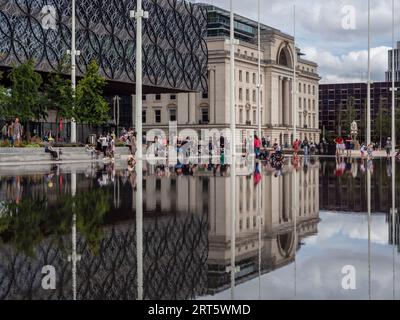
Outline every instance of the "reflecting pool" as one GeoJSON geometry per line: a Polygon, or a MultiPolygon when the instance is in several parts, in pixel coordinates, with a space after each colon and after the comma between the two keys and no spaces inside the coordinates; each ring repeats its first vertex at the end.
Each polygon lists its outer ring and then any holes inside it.
{"type": "Polygon", "coordinates": [[[0,174],[0,299],[246,299],[400,299],[400,277],[399,216],[396,209],[400,200],[399,174],[392,180],[395,166],[389,159],[363,163],[358,160],[306,159],[295,165],[288,165],[280,171],[259,163],[250,172],[243,167],[236,170],[234,196],[231,191],[230,168],[196,167],[174,170],[158,166],[143,165],[143,177],[122,165],[113,164],[63,165],[1,169],[0,174]],[[236,210],[234,221],[231,208],[233,203],[236,210]]]}

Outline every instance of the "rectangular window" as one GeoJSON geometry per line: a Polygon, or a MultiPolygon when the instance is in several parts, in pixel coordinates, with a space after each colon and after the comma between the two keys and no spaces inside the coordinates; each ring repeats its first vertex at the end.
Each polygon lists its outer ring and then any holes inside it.
{"type": "Polygon", "coordinates": [[[170,100],[176,100],[176,95],[171,95],[170,98],[170,100]]]}
{"type": "Polygon", "coordinates": [[[146,101],[146,95],[143,95],[142,97],[142,101],[146,101]]]}
{"type": "Polygon", "coordinates": [[[202,99],[208,99],[208,92],[204,92],[202,95],[202,99]]]}
{"type": "Polygon", "coordinates": [[[311,87],[312,86],[308,85],[308,94],[311,94],[311,87]]]}
{"type": "Polygon", "coordinates": [[[253,73],[253,84],[256,85],[256,73],[253,73]]]}
{"type": "Polygon", "coordinates": [[[256,103],[257,99],[256,101],[256,90],[253,90],[253,103],[256,103]]]}
{"type": "Polygon", "coordinates": [[[239,111],[239,121],[242,125],[243,121],[243,111],[241,108],[239,111]]]}
{"type": "Polygon", "coordinates": [[[246,72],[246,83],[249,83],[249,72],[246,72]]]}
{"type": "Polygon", "coordinates": [[[170,121],[176,121],[176,110],[177,109],[174,108],[170,109],[169,113],[170,115],[170,121]]]}
{"type": "Polygon", "coordinates": [[[239,88],[239,100],[242,101],[243,99],[243,89],[241,88],[239,88]]]}
{"type": "Polygon", "coordinates": [[[260,105],[264,104],[263,103],[263,98],[262,91],[260,91],[260,105]]]}
{"type": "Polygon", "coordinates": [[[209,112],[208,108],[202,108],[201,111],[201,117],[202,123],[208,123],[209,121],[209,112]]]}
{"type": "Polygon", "coordinates": [[[263,81],[263,77],[260,73],[260,83],[262,86],[263,81]]]}
{"type": "Polygon", "coordinates": [[[155,110],[155,123],[161,123],[161,111],[162,110],[159,109],[155,110]]]}
{"type": "Polygon", "coordinates": [[[146,123],[147,121],[147,114],[146,110],[143,110],[142,113],[142,123],[146,123]]]}
{"type": "Polygon", "coordinates": [[[161,100],[161,94],[156,94],[156,100],[159,100],[157,101],[161,100]]]}
{"type": "Polygon", "coordinates": [[[250,93],[249,89],[246,89],[246,101],[249,102],[250,100],[250,93]]]}
{"type": "Polygon", "coordinates": [[[301,110],[302,106],[302,100],[303,99],[299,98],[299,107],[301,110]]]}
{"type": "Polygon", "coordinates": [[[302,86],[300,82],[299,84],[299,93],[303,92],[302,91],[302,86]]]}
{"type": "Polygon", "coordinates": [[[241,83],[243,79],[242,78],[242,70],[239,70],[239,80],[241,83]]]}
{"type": "Polygon", "coordinates": [[[257,124],[257,119],[256,110],[253,110],[253,124],[257,124]]]}

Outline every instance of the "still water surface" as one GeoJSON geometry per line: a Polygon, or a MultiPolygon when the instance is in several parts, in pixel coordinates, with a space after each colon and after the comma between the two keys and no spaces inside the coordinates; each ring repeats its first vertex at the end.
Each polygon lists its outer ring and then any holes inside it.
{"type": "MultiPolygon", "coordinates": [[[[143,175],[143,215],[136,216],[137,175],[121,167],[92,165],[74,168],[58,165],[46,168],[30,168],[26,174],[0,173],[0,299],[137,299],[140,291],[145,299],[273,299],[400,299],[400,280],[399,214],[392,215],[392,164],[383,159],[372,163],[343,162],[327,159],[304,161],[297,170],[289,167],[278,173],[264,166],[261,175],[257,172],[250,174],[239,170],[236,180],[236,229],[231,228],[231,203],[229,171],[221,173],[197,168],[189,175],[179,175],[148,166],[143,175]],[[55,291],[42,288],[42,267],[52,265],[56,271],[55,291]],[[354,272],[354,290],[343,290],[344,266],[350,266],[354,272]],[[231,278],[231,239],[235,239],[234,257],[235,271],[234,283],[231,278]]],[[[399,181],[396,181],[396,208],[400,200],[399,181]]]]}

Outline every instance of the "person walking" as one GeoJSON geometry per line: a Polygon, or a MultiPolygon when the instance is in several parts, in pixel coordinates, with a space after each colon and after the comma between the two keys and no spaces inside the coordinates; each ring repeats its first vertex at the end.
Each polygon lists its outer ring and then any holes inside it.
{"type": "Polygon", "coordinates": [[[18,146],[19,145],[21,141],[23,132],[21,131],[23,131],[21,123],[19,122],[19,118],[16,118],[14,123],[13,125],[13,129],[14,145],[16,142],[18,146]]]}
{"type": "Polygon", "coordinates": [[[302,148],[304,152],[304,156],[308,156],[309,154],[309,143],[307,138],[305,138],[302,145],[302,148]]]}

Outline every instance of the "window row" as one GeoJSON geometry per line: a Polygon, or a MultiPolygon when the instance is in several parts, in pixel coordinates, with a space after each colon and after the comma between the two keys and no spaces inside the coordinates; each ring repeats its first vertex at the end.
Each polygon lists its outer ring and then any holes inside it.
{"type": "Polygon", "coordinates": [[[316,111],[316,100],[314,100],[303,98],[305,99],[299,98],[299,103],[298,107],[301,108],[307,109],[308,107],[308,110],[316,111]]]}
{"type": "MultiPolygon", "coordinates": [[[[152,116],[153,121],[151,121],[157,124],[163,123],[162,122],[162,110],[160,109],[154,109],[152,113],[151,110],[144,109],[142,112],[142,121],[145,125],[148,121],[148,116],[152,116]]],[[[208,123],[209,121],[209,108],[207,107],[201,107],[200,110],[200,122],[203,123],[208,123]]],[[[175,108],[169,108],[168,111],[168,121],[177,121],[177,109],[175,108]]]]}
{"type": "MultiPolygon", "coordinates": [[[[257,85],[257,73],[252,72],[252,84],[257,85]]],[[[245,81],[246,83],[250,83],[250,72],[245,72],[245,78],[246,77],[245,81]]],[[[239,70],[239,82],[243,82],[243,74],[244,72],[241,70],[239,70]]],[[[262,85],[263,81],[263,77],[261,73],[260,75],[260,85],[262,85]]]]}
{"type": "Polygon", "coordinates": [[[312,92],[312,94],[315,95],[316,93],[316,87],[315,85],[305,84],[306,83],[302,84],[300,81],[299,84],[299,93],[306,93],[311,94],[311,90],[312,92]]]}
{"type": "MultiPolygon", "coordinates": [[[[248,102],[252,101],[254,103],[258,102],[257,101],[257,90],[252,90],[252,95],[250,98],[250,89],[246,89],[245,94],[246,94],[246,98],[245,101],[248,102]]],[[[243,88],[239,88],[239,101],[243,101],[243,92],[244,92],[243,88]]],[[[261,105],[263,101],[263,94],[261,90],[260,92],[260,101],[261,105]]]]}

